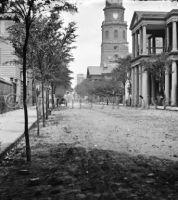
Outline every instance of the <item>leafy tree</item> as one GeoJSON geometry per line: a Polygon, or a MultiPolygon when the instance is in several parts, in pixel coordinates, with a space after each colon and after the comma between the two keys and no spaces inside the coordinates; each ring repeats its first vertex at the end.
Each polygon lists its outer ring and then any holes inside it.
{"type": "Polygon", "coordinates": [[[116,81],[110,80],[101,79],[101,80],[92,81],[88,79],[87,79],[83,81],[83,82],[76,86],[75,90],[79,95],[83,97],[86,96],[91,96],[108,97],[119,96],[123,94],[122,89],[118,84],[116,81]]]}
{"type": "Polygon", "coordinates": [[[76,92],[82,96],[93,95],[101,96],[106,97],[117,96],[121,96],[124,94],[125,88],[125,84],[127,79],[130,78],[131,61],[131,57],[130,55],[125,58],[118,58],[118,59],[114,61],[117,65],[117,67],[113,70],[111,79],[109,80],[103,78],[103,79],[95,81],[91,81],[88,79],[85,80],[75,88],[76,92]]]}
{"type": "MultiPolygon", "coordinates": [[[[35,44],[32,45],[35,52],[36,56],[37,64],[36,63],[38,73],[40,77],[42,84],[42,95],[43,105],[44,105],[44,98],[43,92],[44,84],[48,85],[53,82],[52,86],[58,83],[62,84],[66,86],[69,85],[71,79],[69,76],[71,72],[68,68],[68,64],[73,60],[71,53],[72,48],[71,45],[75,40],[75,36],[76,38],[75,32],[76,28],[75,23],[69,23],[68,27],[62,30],[62,22],[57,20],[57,18],[54,20],[53,18],[49,20],[46,18],[36,24],[38,28],[35,28],[35,31],[33,33],[33,37],[36,36],[35,44]],[[40,32],[40,27],[43,28],[43,32],[40,32]]],[[[43,107],[43,126],[44,124],[44,110],[44,106],[43,107]]],[[[48,112],[46,112],[46,119],[48,116],[48,112]]],[[[48,106],[46,106],[46,107],[48,111],[48,106]]]]}
{"type": "Polygon", "coordinates": [[[86,80],[83,80],[80,84],[75,87],[75,90],[77,93],[78,94],[82,97],[92,95],[93,93],[94,88],[93,86],[94,82],[93,82],[88,79],[84,79],[86,80]]]}
{"type": "Polygon", "coordinates": [[[161,53],[163,54],[153,55],[148,59],[150,60],[143,60],[141,63],[142,66],[144,66],[144,70],[148,72],[149,73],[151,77],[152,82],[153,84],[155,80],[160,86],[160,95],[164,96],[164,92],[165,72],[166,68],[168,68],[171,63],[171,62],[168,58],[168,53],[161,53]]]}
{"type": "Polygon", "coordinates": [[[0,8],[1,16],[2,17],[6,19],[9,17],[9,18],[13,18],[15,21],[20,22],[25,25],[24,26],[25,30],[25,34],[23,46],[23,54],[22,58],[23,64],[23,98],[24,114],[25,122],[24,126],[24,130],[26,145],[26,153],[27,161],[31,161],[31,155],[29,138],[28,127],[28,115],[27,104],[26,99],[27,101],[26,80],[27,58],[28,47],[31,28],[33,23],[39,14],[40,13],[50,12],[53,13],[58,13],[61,11],[76,11],[76,7],[74,5],[62,0],[2,0],[0,4],[0,8]]]}
{"type": "Polygon", "coordinates": [[[118,65],[117,66],[113,71],[112,75],[113,79],[114,80],[123,88],[123,92],[124,90],[126,81],[128,80],[126,79],[130,79],[131,62],[131,57],[129,54],[127,57],[123,58],[119,58],[114,62],[118,65]]]}
{"type": "MultiPolygon", "coordinates": [[[[70,46],[75,40],[76,36],[75,34],[76,26],[74,22],[69,23],[69,25],[65,28],[63,28],[63,22],[57,17],[53,16],[50,18],[45,18],[40,16],[38,19],[36,19],[31,28],[31,35],[29,39],[28,51],[27,58],[27,68],[33,67],[34,80],[35,78],[42,83],[42,104],[43,110],[42,108],[43,118],[43,126],[45,126],[44,96],[44,84],[49,85],[60,84],[67,86],[69,85],[71,80],[70,76],[69,76],[71,72],[68,68],[69,62],[74,61],[70,51],[74,48],[70,46]]],[[[12,44],[16,51],[16,54],[18,57],[20,61],[22,57],[22,51],[21,47],[23,43],[24,34],[23,30],[23,24],[18,23],[10,27],[9,30],[10,35],[8,39],[12,44]]],[[[48,118],[48,111],[49,99],[50,98],[46,98],[46,118],[48,118]]],[[[46,89],[47,97],[48,97],[48,89],[46,89]]]]}

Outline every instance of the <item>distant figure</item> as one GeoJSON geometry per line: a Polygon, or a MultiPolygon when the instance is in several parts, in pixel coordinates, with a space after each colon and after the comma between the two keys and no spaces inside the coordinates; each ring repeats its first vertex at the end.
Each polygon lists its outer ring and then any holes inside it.
{"type": "Polygon", "coordinates": [[[68,98],[69,93],[67,91],[65,95],[64,96],[66,108],[68,106],[69,96],[68,98]]]}
{"type": "Polygon", "coordinates": [[[143,99],[143,96],[141,95],[138,96],[142,99],[143,99]]]}
{"type": "Polygon", "coordinates": [[[56,102],[57,108],[59,105],[59,99],[58,97],[56,102]]]}

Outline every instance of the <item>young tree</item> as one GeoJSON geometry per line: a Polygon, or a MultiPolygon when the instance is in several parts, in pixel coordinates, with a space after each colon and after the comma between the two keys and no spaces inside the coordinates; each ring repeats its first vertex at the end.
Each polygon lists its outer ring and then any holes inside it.
{"type": "MultiPolygon", "coordinates": [[[[68,75],[72,72],[68,69],[68,65],[73,59],[70,51],[74,48],[70,46],[75,40],[76,36],[75,34],[76,26],[74,22],[69,23],[68,27],[63,29],[62,25],[62,21],[58,21],[57,17],[53,17],[50,19],[44,18],[37,23],[33,33],[33,37],[35,37],[35,42],[36,43],[32,42],[33,49],[35,50],[37,56],[36,57],[37,62],[36,67],[39,73],[42,84],[42,89],[43,111],[43,125],[45,125],[44,110],[44,84],[49,85],[51,83],[56,84],[54,83],[69,85],[71,79],[68,75]],[[43,29],[43,32],[40,32],[40,29],[43,29]]],[[[48,98],[46,98],[47,102],[46,107],[46,118],[48,118],[48,98]]]]}
{"type": "Polygon", "coordinates": [[[31,155],[29,138],[28,127],[28,120],[27,99],[26,82],[27,56],[28,44],[29,40],[31,27],[34,21],[39,14],[39,13],[50,12],[58,13],[61,11],[76,11],[76,7],[73,5],[65,1],[61,0],[1,0],[0,7],[1,17],[5,18],[10,17],[14,19],[15,21],[20,22],[24,24],[25,32],[25,36],[23,46],[23,98],[24,114],[25,122],[24,126],[24,130],[26,145],[26,153],[27,161],[31,161],[31,155]]]}
{"type": "MultiPolygon", "coordinates": [[[[72,49],[71,45],[75,40],[76,36],[75,34],[76,26],[74,22],[69,23],[69,24],[65,29],[63,26],[63,22],[58,17],[52,16],[49,18],[45,18],[41,16],[35,20],[31,28],[31,36],[29,37],[29,41],[27,59],[27,68],[33,67],[34,81],[36,79],[42,83],[42,106],[43,126],[45,126],[45,120],[44,97],[44,85],[49,86],[52,82],[54,87],[54,83],[62,84],[66,86],[69,85],[71,79],[69,76],[71,72],[68,68],[68,63],[74,60],[71,54],[72,49]]],[[[8,29],[10,34],[7,39],[11,42],[16,51],[16,54],[21,61],[22,55],[22,51],[21,47],[23,44],[24,33],[23,30],[23,24],[19,23],[12,26],[8,29]]],[[[46,87],[46,119],[48,118],[49,100],[49,93],[46,87]]]]}

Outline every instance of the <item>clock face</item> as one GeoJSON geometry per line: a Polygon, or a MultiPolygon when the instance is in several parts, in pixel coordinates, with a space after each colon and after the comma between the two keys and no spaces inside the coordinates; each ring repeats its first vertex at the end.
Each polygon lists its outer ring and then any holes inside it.
{"type": "Polygon", "coordinates": [[[119,16],[118,13],[113,13],[113,17],[115,20],[118,19],[119,16]]]}

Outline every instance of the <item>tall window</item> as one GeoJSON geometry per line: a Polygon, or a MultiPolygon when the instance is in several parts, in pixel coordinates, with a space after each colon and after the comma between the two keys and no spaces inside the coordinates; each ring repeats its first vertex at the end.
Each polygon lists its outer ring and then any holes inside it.
{"type": "Polygon", "coordinates": [[[114,30],[114,38],[118,38],[118,30],[114,30]]]}
{"type": "Polygon", "coordinates": [[[109,31],[105,31],[105,38],[108,39],[109,37],[109,31]]]}

